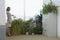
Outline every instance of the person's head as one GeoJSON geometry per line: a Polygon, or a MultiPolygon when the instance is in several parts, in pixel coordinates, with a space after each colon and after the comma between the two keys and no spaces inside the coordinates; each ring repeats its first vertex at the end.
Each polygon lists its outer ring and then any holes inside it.
{"type": "Polygon", "coordinates": [[[10,11],[10,7],[7,7],[6,11],[10,11]]]}

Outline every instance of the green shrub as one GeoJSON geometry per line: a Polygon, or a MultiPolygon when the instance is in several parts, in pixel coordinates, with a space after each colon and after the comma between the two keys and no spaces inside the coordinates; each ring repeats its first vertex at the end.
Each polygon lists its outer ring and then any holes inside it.
{"type": "Polygon", "coordinates": [[[46,4],[43,5],[43,11],[42,9],[43,13],[43,14],[47,14],[52,12],[56,13],[54,12],[57,12],[57,7],[59,6],[55,6],[51,0],[50,3],[46,4]]]}
{"type": "Polygon", "coordinates": [[[22,33],[24,26],[24,21],[21,19],[14,19],[13,21],[12,19],[11,28],[12,35],[18,35],[22,33]]]}

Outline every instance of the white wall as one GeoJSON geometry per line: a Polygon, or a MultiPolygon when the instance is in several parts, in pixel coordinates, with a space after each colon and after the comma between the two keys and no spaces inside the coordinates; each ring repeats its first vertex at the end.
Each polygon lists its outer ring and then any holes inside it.
{"type": "Polygon", "coordinates": [[[55,36],[56,38],[57,34],[57,28],[56,30],[57,26],[57,15],[54,13],[50,13],[49,15],[48,13],[47,24],[47,35],[50,36],[55,36]]]}
{"type": "Polygon", "coordinates": [[[59,6],[58,9],[58,11],[57,15],[58,13],[57,20],[57,27],[58,31],[57,29],[58,37],[60,37],[60,5],[60,0],[54,0],[55,5],[58,6],[59,6]]]}
{"type": "Polygon", "coordinates": [[[0,25],[5,25],[5,4],[4,0],[0,0],[0,25]]]}
{"type": "Polygon", "coordinates": [[[5,22],[5,0],[0,0],[0,40],[5,40],[6,34],[5,35],[6,31],[5,22]]]}
{"type": "Polygon", "coordinates": [[[58,37],[60,37],[60,6],[58,9],[58,16],[57,21],[58,25],[57,23],[58,31],[57,30],[58,33],[58,37]]]}
{"type": "Polygon", "coordinates": [[[47,23],[48,19],[47,21],[48,15],[43,15],[42,21],[43,25],[43,35],[47,36],[46,35],[48,34],[46,33],[47,31],[46,32],[47,27],[46,29],[47,25],[47,23]]]}
{"type": "Polygon", "coordinates": [[[44,31],[43,29],[43,34],[47,36],[55,36],[56,38],[57,34],[57,15],[53,13],[49,13],[48,15],[43,16],[43,25],[44,31]]]}

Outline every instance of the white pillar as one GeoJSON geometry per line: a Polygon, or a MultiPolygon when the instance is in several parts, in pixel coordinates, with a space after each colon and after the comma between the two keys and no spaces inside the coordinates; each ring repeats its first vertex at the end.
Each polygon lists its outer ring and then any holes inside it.
{"type": "Polygon", "coordinates": [[[57,18],[57,34],[59,38],[60,36],[60,0],[54,0],[55,5],[58,6],[59,6],[58,8],[58,12],[57,15],[58,13],[57,18]]]}
{"type": "Polygon", "coordinates": [[[0,0],[0,40],[5,40],[6,34],[5,35],[6,31],[5,20],[5,0],[0,0]]]}
{"type": "Polygon", "coordinates": [[[58,9],[58,15],[57,22],[57,26],[58,28],[57,27],[58,31],[57,29],[58,35],[59,38],[60,36],[60,6],[58,9]]]}

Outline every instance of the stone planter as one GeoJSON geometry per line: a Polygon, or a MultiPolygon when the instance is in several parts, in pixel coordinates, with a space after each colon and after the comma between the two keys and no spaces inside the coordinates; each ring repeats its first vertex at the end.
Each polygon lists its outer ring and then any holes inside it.
{"type": "Polygon", "coordinates": [[[47,15],[43,17],[44,22],[43,23],[43,34],[45,34],[47,36],[56,36],[57,34],[57,14],[55,13],[48,13],[47,15]],[[45,30],[47,31],[44,31],[45,30]]]}
{"type": "Polygon", "coordinates": [[[31,34],[34,35],[34,33],[31,34]]]}
{"type": "Polygon", "coordinates": [[[29,35],[28,31],[27,33],[26,31],[26,35],[29,35]]]}

